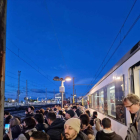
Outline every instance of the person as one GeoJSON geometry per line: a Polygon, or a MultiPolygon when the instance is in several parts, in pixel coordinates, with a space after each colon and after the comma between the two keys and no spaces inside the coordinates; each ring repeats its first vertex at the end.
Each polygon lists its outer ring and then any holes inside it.
{"type": "Polygon", "coordinates": [[[60,140],[61,139],[61,135],[64,130],[64,120],[60,119],[61,118],[56,118],[56,116],[55,112],[48,112],[47,117],[47,121],[50,126],[48,128],[46,132],[50,137],[51,140],[60,140]]]}
{"type": "MultiPolygon", "coordinates": [[[[18,138],[18,136],[19,136],[21,132],[20,122],[17,118],[14,118],[10,119],[10,127],[12,135],[13,140],[14,139],[18,138]]],[[[6,133],[3,138],[3,140],[8,140],[8,136],[6,133]]]]}
{"type": "Polygon", "coordinates": [[[14,117],[11,115],[10,116],[10,112],[6,111],[4,111],[4,116],[5,120],[4,121],[4,125],[7,124],[11,123],[10,122],[10,119],[14,117]]]}
{"type": "Polygon", "coordinates": [[[30,140],[50,140],[49,134],[48,136],[46,133],[39,131],[35,131],[35,133],[34,131],[30,137],[30,140]]]}
{"type": "Polygon", "coordinates": [[[33,117],[35,118],[36,126],[37,131],[42,131],[46,132],[47,130],[48,126],[45,122],[44,124],[44,119],[42,114],[37,114],[33,117]]]}
{"type": "Polygon", "coordinates": [[[34,107],[32,106],[31,105],[28,109],[28,114],[26,114],[26,117],[30,117],[34,116],[34,107]]]}
{"type": "Polygon", "coordinates": [[[94,133],[91,125],[89,124],[90,120],[88,115],[86,114],[82,114],[81,116],[80,114],[81,126],[81,131],[85,133],[88,137],[89,140],[94,140],[95,138],[94,134],[93,136],[94,133]]]}
{"type": "Polygon", "coordinates": [[[39,112],[43,114],[44,115],[45,110],[41,108],[39,112]]]}
{"type": "Polygon", "coordinates": [[[75,114],[73,110],[68,110],[67,112],[66,110],[65,119],[67,120],[75,116],[75,114]]]}
{"type": "Polygon", "coordinates": [[[36,124],[35,119],[32,117],[27,117],[29,118],[25,118],[23,121],[23,129],[21,134],[19,135],[18,140],[28,140],[30,136],[31,136],[34,131],[37,131],[36,127],[35,129],[36,124]]]}
{"type": "Polygon", "coordinates": [[[65,123],[64,128],[64,140],[88,140],[88,137],[84,133],[80,131],[80,119],[76,118],[72,118],[68,119],[65,123]]]}
{"type": "Polygon", "coordinates": [[[111,125],[111,120],[109,118],[105,118],[102,120],[102,124],[103,130],[97,132],[96,139],[97,140],[123,140],[121,136],[117,134],[113,131],[112,132],[111,125]]]}
{"type": "Polygon", "coordinates": [[[40,112],[40,110],[36,110],[36,114],[39,114],[40,112]]]}
{"type": "MultiPolygon", "coordinates": [[[[124,105],[126,108],[131,114],[131,116],[134,116],[132,120],[134,126],[136,131],[138,131],[136,132],[140,131],[140,126],[139,128],[140,124],[140,120],[139,122],[140,118],[140,99],[137,95],[133,94],[128,94],[123,100],[124,105]]],[[[137,134],[140,140],[140,133],[139,135],[137,134]]]]}
{"type": "Polygon", "coordinates": [[[94,126],[92,126],[93,131],[94,133],[95,138],[97,133],[97,132],[103,129],[101,125],[101,120],[97,118],[95,119],[94,120],[94,126]]]}
{"type": "Polygon", "coordinates": [[[45,111],[43,117],[44,117],[44,121],[47,125],[48,124],[47,119],[48,118],[46,118],[49,111],[45,111]]]}
{"type": "Polygon", "coordinates": [[[84,112],[90,117],[92,117],[90,115],[90,111],[88,109],[84,112]]]}
{"type": "Polygon", "coordinates": [[[78,108],[77,110],[77,106],[73,106],[72,108],[75,113],[75,116],[73,117],[79,117],[82,113],[78,108]]]}
{"type": "Polygon", "coordinates": [[[93,116],[90,121],[90,125],[93,126],[94,126],[94,119],[96,119],[98,115],[97,111],[94,111],[93,114],[93,116]]]}
{"type": "Polygon", "coordinates": [[[25,115],[28,114],[28,108],[26,108],[25,111],[25,115]]]}

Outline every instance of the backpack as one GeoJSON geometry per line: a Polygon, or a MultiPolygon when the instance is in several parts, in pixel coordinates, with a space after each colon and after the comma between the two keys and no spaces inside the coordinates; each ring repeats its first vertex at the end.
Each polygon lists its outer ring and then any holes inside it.
{"type": "Polygon", "coordinates": [[[125,139],[126,140],[137,140],[137,137],[138,133],[134,125],[136,119],[134,119],[132,125],[131,123],[127,131],[127,135],[125,139]]]}

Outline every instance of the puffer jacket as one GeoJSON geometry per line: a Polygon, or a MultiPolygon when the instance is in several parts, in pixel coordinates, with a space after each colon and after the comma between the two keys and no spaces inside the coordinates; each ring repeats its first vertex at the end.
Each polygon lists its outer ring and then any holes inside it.
{"type": "Polygon", "coordinates": [[[50,137],[51,140],[61,140],[61,135],[64,130],[64,121],[62,119],[58,118],[48,127],[48,128],[46,132],[50,137]]]}

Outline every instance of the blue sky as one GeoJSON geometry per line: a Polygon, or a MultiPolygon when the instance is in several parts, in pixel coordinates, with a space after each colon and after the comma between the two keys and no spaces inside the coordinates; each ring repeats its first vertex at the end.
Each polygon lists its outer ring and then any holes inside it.
{"type": "MultiPolygon", "coordinates": [[[[103,60],[108,50],[120,29],[134,2],[134,0],[94,0],[58,0],[8,0],[7,5],[7,15],[6,48],[6,75],[5,92],[6,98],[16,98],[18,85],[18,71],[21,71],[21,77],[20,88],[21,90],[20,101],[25,97],[26,79],[28,82],[28,96],[34,98],[46,98],[46,87],[47,89],[47,97],[50,98],[54,97],[54,88],[56,93],[59,91],[59,87],[61,83],[52,80],[54,76],[64,77],[68,76],[75,77],[75,84],[90,84],[103,60]]],[[[140,24],[140,20],[139,20],[119,48],[103,71],[94,83],[95,84],[115,63],[139,41],[140,24]]],[[[124,36],[140,13],[139,7],[140,1],[137,1],[125,25],[105,61],[106,62],[113,52],[119,43],[120,39],[124,36]]],[[[76,92],[78,96],[86,94],[92,86],[89,86],[75,85],[76,92]]],[[[72,81],[70,82],[65,82],[66,96],[69,97],[73,92],[72,85],[72,81]]]]}

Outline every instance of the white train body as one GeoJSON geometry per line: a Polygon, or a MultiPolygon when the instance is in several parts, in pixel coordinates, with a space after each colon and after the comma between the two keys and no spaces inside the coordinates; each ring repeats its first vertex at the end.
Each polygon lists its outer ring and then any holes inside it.
{"type": "Polygon", "coordinates": [[[125,137],[127,133],[127,129],[130,123],[131,123],[131,119],[130,112],[125,109],[122,102],[123,98],[129,93],[133,93],[139,96],[140,98],[140,41],[117,63],[95,86],[91,87],[93,88],[88,92],[88,94],[83,97],[86,106],[87,99],[91,105],[87,105],[91,112],[96,111],[98,112],[98,118],[102,119],[106,117],[110,118],[112,123],[112,128],[116,133],[120,135],[125,139],[125,137]]]}

